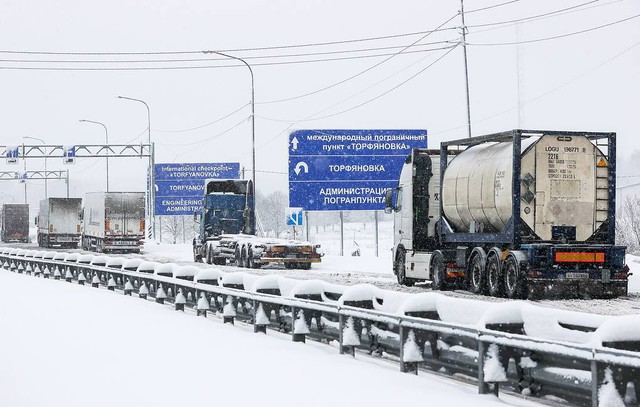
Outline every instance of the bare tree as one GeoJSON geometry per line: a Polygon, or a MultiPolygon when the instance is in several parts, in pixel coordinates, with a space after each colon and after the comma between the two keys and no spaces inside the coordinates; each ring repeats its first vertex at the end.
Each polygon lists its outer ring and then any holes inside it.
{"type": "Polygon", "coordinates": [[[618,211],[616,219],[616,243],[627,246],[629,253],[640,253],[640,197],[636,195],[626,197],[621,207],[618,211]]]}
{"type": "Polygon", "coordinates": [[[256,210],[266,232],[272,232],[277,237],[287,229],[285,215],[285,211],[288,206],[288,199],[286,194],[282,191],[277,190],[265,196],[261,195],[258,195],[256,205],[256,210]]]}
{"type": "Polygon", "coordinates": [[[167,240],[173,244],[177,243],[178,239],[182,240],[182,217],[178,216],[162,216],[164,217],[159,217],[163,235],[167,237],[167,240]]]}

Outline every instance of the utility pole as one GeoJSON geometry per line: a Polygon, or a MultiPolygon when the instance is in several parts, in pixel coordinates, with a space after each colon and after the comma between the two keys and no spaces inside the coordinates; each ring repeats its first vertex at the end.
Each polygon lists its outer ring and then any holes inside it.
{"type": "Polygon", "coordinates": [[[462,41],[464,60],[465,79],[466,89],[467,115],[468,137],[470,138],[472,133],[471,132],[470,103],[469,89],[468,66],[467,60],[466,37],[466,27],[464,17],[464,6],[463,1],[465,0],[461,0],[461,8],[460,12],[462,21],[462,41]]]}

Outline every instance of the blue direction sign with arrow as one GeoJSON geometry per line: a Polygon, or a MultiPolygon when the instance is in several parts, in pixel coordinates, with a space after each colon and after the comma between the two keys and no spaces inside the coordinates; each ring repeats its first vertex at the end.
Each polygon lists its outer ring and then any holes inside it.
{"type": "Polygon", "coordinates": [[[303,208],[295,207],[289,207],[286,211],[286,222],[287,226],[303,226],[303,208]]]}
{"type": "Polygon", "coordinates": [[[396,186],[405,159],[413,148],[427,148],[427,130],[298,130],[289,135],[289,174],[290,206],[301,207],[305,210],[380,210],[384,208],[384,195],[386,190],[396,186]]]}

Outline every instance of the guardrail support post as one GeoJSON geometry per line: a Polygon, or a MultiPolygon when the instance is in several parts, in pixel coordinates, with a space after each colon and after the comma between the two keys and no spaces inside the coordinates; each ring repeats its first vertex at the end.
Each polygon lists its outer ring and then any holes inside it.
{"type": "Polygon", "coordinates": [[[306,335],[310,333],[305,318],[303,309],[296,312],[296,309],[292,307],[292,338],[293,342],[300,342],[305,343],[306,339],[306,335]]]}
{"type": "Polygon", "coordinates": [[[254,333],[262,333],[266,334],[267,327],[270,321],[263,308],[262,303],[253,300],[253,315],[254,333]]]}
{"type": "Polygon", "coordinates": [[[486,351],[486,344],[478,339],[478,388],[479,394],[486,394],[489,392],[489,388],[488,384],[484,380],[484,363],[486,351]]]}
{"type": "Polygon", "coordinates": [[[399,328],[399,353],[400,365],[400,369],[403,373],[407,372],[407,365],[404,360],[404,344],[406,340],[406,335],[404,327],[403,327],[401,323],[398,328],[399,328]]]}
{"type": "Polygon", "coordinates": [[[344,336],[343,332],[345,323],[343,314],[339,314],[339,353],[344,355],[343,336],[344,336]]]}
{"type": "Polygon", "coordinates": [[[598,364],[596,360],[594,354],[594,360],[591,361],[591,403],[592,407],[598,407],[598,392],[599,388],[600,378],[598,374],[598,364]]]}
{"type": "Polygon", "coordinates": [[[223,323],[230,323],[234,326],[234,319],[236,315],[236,311],[234,306],[233,303],[233,299],[231,296],[227,296],[226,301],[226,303],[223,310],[223,323]]]}

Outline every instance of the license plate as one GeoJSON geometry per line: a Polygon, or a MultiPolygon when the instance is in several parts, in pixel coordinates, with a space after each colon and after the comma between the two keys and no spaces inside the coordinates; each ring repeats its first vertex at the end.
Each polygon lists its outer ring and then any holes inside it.
{"type": "Polygon", "coordinates": [[[70,237],[61,237],[57,239],[59,243],[60,242],[72,242],[72,238],[70,237]]]}
{"type": "Polygon", "coordinates": [[[589,279],[589,274],[587,273],[570,272],[566,273],[566,279],[580,280],[584,280],[589,279]]]}

